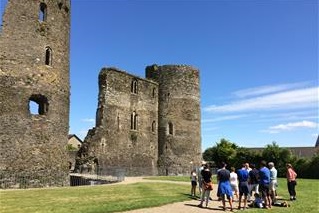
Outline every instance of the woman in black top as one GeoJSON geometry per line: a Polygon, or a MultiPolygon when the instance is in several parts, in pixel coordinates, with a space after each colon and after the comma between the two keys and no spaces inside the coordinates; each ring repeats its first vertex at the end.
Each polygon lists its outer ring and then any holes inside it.
{"type": "Polygon", "coordinates": [[[198,206],[202,208],[203,206],[203,202],[206,201],[206,207],[208,206],[208,202],[210,197],[210,192],[212,189],[212,184],[211,180],[212,174],[207,164],[206,165],[205,163],[204,168],[201,172],[201,175],[203,179],[202,190],[201,201],[199,205],[198,206]]]}

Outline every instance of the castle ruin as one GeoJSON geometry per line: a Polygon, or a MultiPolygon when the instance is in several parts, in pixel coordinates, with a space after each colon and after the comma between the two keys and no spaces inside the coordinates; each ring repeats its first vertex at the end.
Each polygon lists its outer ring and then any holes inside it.
{"type": "MultiPolygon", "coordinates": [[[[0,183],[11,184],[11,177],[27,177],[33,187],[68,185],[69,178],[68,157],[66,149],[69,127],[70,85],[69,44],[70,34],[70,0],[9,0],[3,17],[0,35],[0,183]]],[[[199,163],[201,157],[199,71],[192,67],[184,65],[167,65],[161,66],[153,65],[146,68],[146,78],[141,78],[115,68],[103,68],[99,75],[99,93],[95,127],[89,131],[82,148],[79,153],[80,158],[93,158],[100,168],[117,167],[126,169],[126,175],[168,175],[189,173],[192,163],[199,163]]]]}
{"type": "Polygon", "coordinates": [[[167,175],[188,174],[193,164],[199,164],[201,157],[200,112],[199,70],[185,65],[167,65],[161,66],[153,65],[146,67],[146,78],[141,78],[115,68],[103,68],[99,75],[99,89],[98,106],[96,114],[96,126],[90,130],[79,153],[81,158],[93,158],[100,168],[104,169],[112,167],[117,167],[125,169],[127,175],[167,175]]]}
{"type": "Polygon", "coordinates": [[[0,176],[10,182],[10,176],[30,178],[34,186],[41,186],[42,179],[46,179],[46,184],[55,185],[68,185],[68,170],[66,146],[68,138],[69,122],[70,87],[69,76],[69,46],[70,24],[70,0],[9,0],[4,14],[0,38],[0,176]]]}

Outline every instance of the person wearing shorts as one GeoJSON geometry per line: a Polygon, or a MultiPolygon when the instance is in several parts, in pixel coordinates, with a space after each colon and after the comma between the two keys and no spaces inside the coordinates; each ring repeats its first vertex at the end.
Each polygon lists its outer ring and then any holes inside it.
{"type": "Polygon", "coordinates": [[[226,169],[226,163],[223,162],[221,165],[221,169],[217,171],[218,188],[217,195],[221,200],[223,205],[223,209],[225,212],[226,208],[226,204],[225,197],[227,197],[230,207],[231,211],[233,210],[232,199],[233,195],[232,190],[230,184],[230,174],[229,170],[226,169]]]}
{"type": "Polygon", "coordinates": [[[233,193],[236,197],[237,201],[238,199],[239,191],[238,180],[238,176],[236,172],[235,173],[235,168],[233,167],[231,167],[230,179],[230,183],[233,193]]]}
{"type": "Polygon", "coordinates": [[[270,170],[270,191],[271,195],[272,203],[276,203],[277,192],[276,187],[277,189],[277,169],[275,167],[273,162],[269,162],[268,165],[268,166],[270,170]]]}
{"type": "Polygon", "coordinates": [[[259,174],[259,179],[260,177],[259,184],[259,189],[260,191],[265,204],[265,208],[271,208],[271,204],[272,204],[271,200],[270,189],[269,187],[270,183],[270,170],[265,166],[267,165],[266,161],[261,161],[260,165],[259,174]]]}
{"type": "Polygon", "coordinates": [[[246,170],[245,165],[244,163],[242,169],[239,169],[237,172],[239,184],[239,201],[238,208],[240,211],[241,207],[241,203],[243,195],[244,197],[243,204],[244,202],[243,208],[246,209],[247,207],[247,197],[249,193],[249,189],[248,184],[249,173],[247,169],[246,170]]]}

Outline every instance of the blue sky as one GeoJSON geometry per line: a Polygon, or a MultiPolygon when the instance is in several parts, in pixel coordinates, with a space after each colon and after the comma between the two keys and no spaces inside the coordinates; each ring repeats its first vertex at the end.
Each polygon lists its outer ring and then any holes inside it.
{"type": "MultiPolygon", "coordinates": [[[[275,141],[281,146],[314,146],[318,132],[318,0],[238,0],[184,1],[90,0],[73,0],[71,11],[72,16],[71,33],[71,95],[70,132],[83,138],[89,128],[93,128],[97,103],[98,87],[97,80],[100,69],[106,66],[114,66],[144,78],[144,70],[147,65],[155,64],[187,64],[200,69],[201,86],[202,146],[203,151],[223,138],[230,140],[240,146],[253,147],[262,147],[275,141]]],[[[1,6],[5,5],[5,1],[1,0],[1,6]]]]}

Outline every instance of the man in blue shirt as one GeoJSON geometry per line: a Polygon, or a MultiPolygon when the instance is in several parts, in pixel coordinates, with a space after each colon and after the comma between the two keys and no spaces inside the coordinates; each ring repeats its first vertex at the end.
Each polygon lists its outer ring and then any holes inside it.
{"type": "Polygon", "coordinates": [[[270,180],[270,170],[265,166],[267,165],[266,161],[261,161],[260,165],[259,176],[259,189],[262,195],[262,197],[265,203],[265,208],[271,208],[271,200],[269,188],[270,180]]]}
{"type": "Polygon", "coordinates": [[[247,207],[247,198],[249,191],[248,183],[249,173],[247,169],[245,168],[245,164],[243,164],[242,167],[242,169],[239,169],[237,172],[239,184],[239,201],[238,208],[240,211],[241,207],[241,202],[243,194],[244,196],[244,204],[243,208],[246,209],[247,207]]]}

